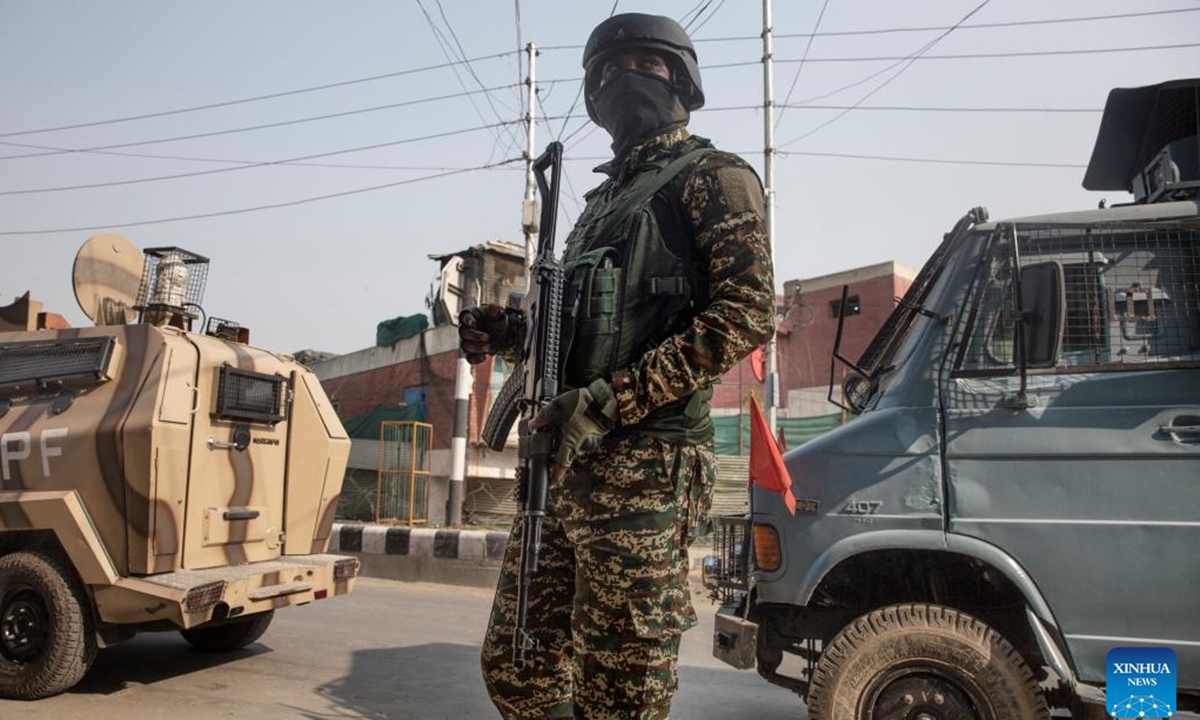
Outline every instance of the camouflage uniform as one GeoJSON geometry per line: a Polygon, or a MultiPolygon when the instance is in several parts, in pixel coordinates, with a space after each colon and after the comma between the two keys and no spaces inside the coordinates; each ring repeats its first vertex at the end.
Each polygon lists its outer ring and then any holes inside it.
{"type": "MultiPolygon", "coordinates": [[[[773,316],[773,277],[759,181],[745,162],[727,153],[704,154],[661,193],[679,212],[697,248],[698,276],[707,277],[709,303],[695,313],[691,323],[642,355],[617,393],[621,423],[596,452],[581,456],[550,490],[549,516],[544,524],[538,570],[530,590],[529,629],[541,644],[523,668],[511,663],[519,551],[519,520],[510,537],[482,654],[484,675],[490,696],[505,718],[666,719],[676,686],[676,663],[681,633],[696,623],[687,582],[689,546],[709,508],[717,465],[711,441],[696,445],[677,444],[638,432],[638,423],[652,411],[711,385],[728,369],[771,336],[773,316]]],[[[618,166],[602,166],[619,187],[652,163],[672,159],[704,142],[680,126],[632,149],[618,166]]]]}

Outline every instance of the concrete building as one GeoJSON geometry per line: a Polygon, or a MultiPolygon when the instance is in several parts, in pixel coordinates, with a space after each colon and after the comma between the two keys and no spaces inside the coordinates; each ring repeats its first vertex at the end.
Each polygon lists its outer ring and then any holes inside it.
{"type": "MultiPolygon", "coordinates": [[[[450,468],[450,437],[453,426],[454,390],[458,342],[457,326],[450,323],[460,308],[481,302],[505,304],[512,292],[524,289],[523,247],[504,242],[490,242],[456,253],[431,257],[442,265],[432,309],[435,325],[386,347],[371,347],[311,365],[344,423],[372,412],[419,405],[417,415],[433,427],[425,512],[429,524],[437,525],[445,522],[450,468]]],[[[468,445],[466,506],[477,510],[467,519],[487,523],[511,510],[512,451],[493,453],[475,441],[468,445]]],[[[381,454],[379,436],[354,438],[343,496],[341,516],[359,519],[374,506],[376,482],[381,454]]],[[[487,361],[475,367],[469,415],[469,437],[478,439],[492,395],[498,390],[505,371],[501,362],[487,361]]]]}
{"type": "MultiPolygon", "coordinates": [[[[369,348],[312,364],[344,423],[371,413],[419,405],[419,416],[433,426],[425,520],[435,526],[446,520],[458,337],[457,327],[449,322],[462,307],[480,303],[506,304],[511,294],[524,289],[523,247],[506,243],[485,243],[458,253],[430,257],[441,264],[441,273],[432,306],[433,326],[390,346],[369,348]]],[[[856,360],[916,276],[912,270],[891,261],[819,277],[788,281],[778,303],[781,419],[830,417],[839,411],[827,401],[830,362],[842,285],[850,285],[842,352],[856,360]]],[[[510,369],[496,358],[473,367],[465,480],[463,517],[467,523],[504,525],[516,508],[511,494],[516,449],[511,446],[498,454],[486,448],[477,440],[493,399],[510,369]]],[[[763,386],[754,367],[763,361],[760,356],[747,358],[725,374],[714,392],[713,413],[718,426],[719,451],[735,455],[748,450],[748,434],[739,432],[739,417],[751,393],[763,398],[763,386]]],[[[354,440],[343,500],[343,516],[362,518],[373,509],[381,443],[372,428],[354,440]]],[[[827,424],[810,428],[813,434],[828,429],[827,424]]],[[[734,483],[743,497],[744,480],[734,483]]]]}
{"type": "MultiPolygon", "coordinates": [[[[843,330],[842,354],[856,361],[915,278],[916,270],[892,261],[817,277],[785,281],[783,295],[777,298],[778,333],[777,340],[781,393],[781,415],[787,417],[810,417],[835,414],[839,410],[828,401],[829,373],[843,285],[848,285],[846,318],[843,330]]],[[[716,417],[737,414],[740,400],[743,405],[752,393],[763,402],[763,382],[757,379],[765,359],[753,354],[726,373],[714,391],[713,410],[716,417]]],[[[844,377],[844,368],[838,367],[837,385],[844,377]]]]}

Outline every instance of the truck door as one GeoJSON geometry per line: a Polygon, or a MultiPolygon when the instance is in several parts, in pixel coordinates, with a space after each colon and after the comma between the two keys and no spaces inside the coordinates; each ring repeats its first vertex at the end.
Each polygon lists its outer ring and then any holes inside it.
{"type": "Polygon", "coordinates": [[[1200,677],[1200,618],[1195,609],[1200,590],[1200,566],[1195,559],[1200,537],[1200,269],[1197,224],[1187,227],[1015,228],[1021,265],[1051,261],[1060,264],[1066,296],[1065,328],[1058,357],[1051,367],[1029,370],[1027,401],[1018,398],[1019,380],[1013,361],[1012,237],[998,237],[981,275],[952,370],[943,378],[950,531],[982,539],[1008,552],[1028,571],[1056,617],[1082,680],[1103,683],[1105,653],[1114,646],[1169,645],[1177,651],[1180,682],[1200,677]]]}
{"type": "Polygon", "coordinates": [[[197,378],[198,404],[191,445],[184,544],[184,568],[191,569],[273,560],[281,554],[289,387],[287,377],[273,371],[279,363],[269,354],[237,344],[200,336],[189,336],[201,353],[197,378]]]}

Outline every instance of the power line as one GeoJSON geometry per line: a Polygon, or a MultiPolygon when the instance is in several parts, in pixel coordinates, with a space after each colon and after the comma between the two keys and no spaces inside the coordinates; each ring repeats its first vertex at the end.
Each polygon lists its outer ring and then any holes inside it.
{"type": "MultiPolygon", "coordinates": [[[[467,96],[484,92],[512,87],[508,85],[418,99],[340,112],[276,122],[150,140],[120,143],[84,148],[63,148],[52,151],[0,156],[0,161],[49,156],[68,153],[93,152],[203,138],[300,124],[422,104],[467,96]]],[[[18,143],[0,143],[8,145],[22,145],[18,143]]]]}
{"type": "Polygon", "coordinates": [[[66,232],[82,232],[105,229],[141,226],[240,214],[301,205],[331,199],[361,194],[472,172],[490,169],[505,165],[523,161],[523,158],[512,158],[503,161],[475,167],[454,170],[377,185],[294,200],[230,210],[154,219],[101,225],[90,225],[81,227],[29,230],[16,230],[0,231],[0,236],[52,234],[66,232]]]}
{"type": "MultiPolygon", "coordinates": [[[[1167,50],[1200,47],[1200,42],[1146,46],[1075,49],[1002,52],[994,53],[970,53],[910,56],[866,56],[827,58],[807,58],[808,63],[878,62],[883,61],[905,61],[983,59],[1099,54],[1167,50]]],[[[802,63],[805,59],[780,59],[775,61],[782,64],[802,63]]]]}
{"type": "MultiPolygon", "coordinates": [[[[990,166],[1065,169],[1078,169],[1088,167],[1081,164],[1037,162],[975,160],[911,157],[810,151],[777,151],[779,156],[801,156],[846,159],[916,163],[979,166],[990,166]]],[[[564,158],[572,162],[594,162],[612,159],[599,156],[576,156],[564,158]]],[[[738,155],[748,155],[754,151],[739,151],[738,155]]]]}
{"type": "MultiPolygon", "coordinates": [[[[422,0],[415,0],[416,4],[424,17],[441,51],[448,61],[459,59],[454,53],[453,49],[424,6],[422,0]]],[[[502,132],[497,130],[491,133],[493,138],[493,146],[488,158],[489,163],[502,139],[502,132]]],[[[456,67],[452,67],[452,72],[463,91],[467,91],[467,85],[456,67]]],[[[488,123],[483,113],[471,97],[470,102],[481,122],[488,123]]],[[[513,140],[510,130],[508,140],[509,144],[507,148],[511,151],[513,140]]],[[[498,119],[502,120],[493,104],[492,109],[498,119]]]]}
{"type": "MultiPolygon", "coordinates": [[[[1100,15],[1049,19],[962,24],[956,28],[949,26],[902,27],[840,31],[828,31],[816,35],[823,37],[899,33],[943,31],[952,29],[967,30],[1017,27],[1126,19],[1180,13],[1186,13],[1200,11],[1200,7],[1100,15]]],[[[776,38],[806,38],[810,34],[798,33],[796,34],[778,34],[776,38]]],[[[758,40],[758,36],[752,38],[758,40]]]]}
{"type": "MultiPolygon", "coordinates": [[[[400,140],[308,155],[268,162],[159,176],[55,187],[0,191],[0,196],[68,191],[146,183],[234,172],[259,167],[278,165],[313,159],[401,145],[481,131],[500,128],[505,123],[496,123],[400,140]]],[[[507,121],[511,124],[520,121],[507,121]]]]}
{"type": "Polygon", "coordinates": [[[966,14],[953,26],[938,35],[909,56],[895,64],[907,62],[900,67],[897,71],[864,95],[849,108],[841,111],[833,117],[823,122],[801,135],[777,146],[777,150],[804,139],[812,135],[840,119],[895,80],[909,68],[922,56],[955,30],[960,25],[965,22],[988,4],[991,0],[985,0],[966,14]]]}
{"type": "Polygon", "coordinates": [[[800,156],[898,162],[933,164],[982,166],[1079,169],[1088,167],[1084,164],[1039,162],[972,160],[894,156],[808,151],[778,151],[780,156],[800,156]]]}
{"type": "Polygon", "coordinates": [[[0,137],[9,137],[91,127],[147,119],[218,108],[318,91],[442,69],[467,62],[476,62],[506,57],[514,53],[510,51],[466,60],[444,63],[314,86],[233,100],[116,118],[43,128],[0,133],[0,137]]]}
{"type": "Polygon", "coordinates": [[[698,24],[691,32],[697,32],[703,28],[721,9],[726,2],[726,0],[720,0],[718,4],[703,21],[698,24]]]}
{"type": "MultiPolygon", "coordinates": [[[[278,162],[279,165],[341,169],[397,170],[414,171],[435,171],[462,169],[462,166],[438,166],[416,165],[328,163],[296,161],[297,162],[278,162]]],[[[224,158],[217,158],[114,151],[89,151],[95,154],[125,157],[156,159],[191,162],[218,163],[230,165],[258,165],[269,164],[264,161],[224,158]]],[[[65,150],[54,146],[37,145],[7,141],[0,141],[0,145],[5,145],[52,150],[65,150]]]]}
{"type": "Polygon", "coordinates": [[[819,30],[821,22],[826,11],[830,0],[824,0],[824,1],[814,26],[814,34],[809,37],[802,56],[778,116],[775,120],[775,127],[777,128],[782,119],[783,115],[787,108],[797,84],[815,37],[815,33],[819,30]]]}
{"type": "MultiPolygon", "coordinates": [[[[1062,24],[1137,18],[1200,11],[1200,7],[1173,9],[1063,18],[962,24],[957,30],[968,30],[1062,24]]],[[[920,26],[918,27],[899,27],[804,33],[788,33],[774,34],[775,39],[800,39],[812,37],[832,37],[903,33],[944,31],[954,26],[920,26]]],[[[745,35],[702,38],[694,38],[693,43],[697,44],[721,42],[760,41],[761,35],[745,35]]],[[[549,51],[582,49],[583,45],[555,45],[541,48],[549,51]]]]}

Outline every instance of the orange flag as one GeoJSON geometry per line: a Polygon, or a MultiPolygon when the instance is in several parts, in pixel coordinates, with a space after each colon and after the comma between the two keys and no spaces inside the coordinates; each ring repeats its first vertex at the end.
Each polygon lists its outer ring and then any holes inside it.
{"type": "Polygon", "coordinates": [[[783,461],[778,444],[772,435],[765,417],[755,397],[751,396],[751,439],[749,469],[751,482],[767,490],[780,493],[791,514],[795,516],[796,502],[791,490],[791,478],[783,461]]]}

